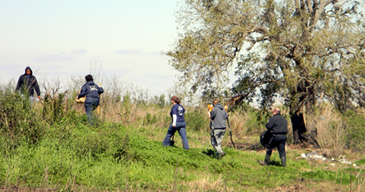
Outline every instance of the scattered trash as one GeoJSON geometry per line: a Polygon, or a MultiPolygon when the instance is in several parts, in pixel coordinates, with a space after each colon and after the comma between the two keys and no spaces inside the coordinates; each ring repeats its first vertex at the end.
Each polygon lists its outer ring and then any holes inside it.
{"type": "Polygon", "coordinates": [[[319,160],[326,161],[327,159],[327,158],[321,155],[320,155],[316,152],[311,152],[313,153],[304,154],[306,153],[301,154],[301,157],[304,158],[314,160],[319,160]]]}
{"type": "Polygon", "coordinates": [[[340,155],[339,158],[339,160],[337,160],[343,164],[349,164],[350,165],[354,163],[350,161],[348,161],[345,159],[345,155],[340,155]]]}
{"type": "MultiPolygon", "coordinates": [[[[345,155],[340,155],[336,161],[336,159],[332,157],[333,158],[327,158],[323,156],[325,155],[321,155],[317,152],[312,152],[310,153],[302,153],[299,158],[303,158],[309,160],[320,161],[333,162],[338,162],[343,164],[352,165],[355,167],[357,167],[357,166],[353,161],[349,161],[345,159],[345,155]]],[[[336,164],[332,163],[328,165],[335,166],[335,165],[336,164]]]]}

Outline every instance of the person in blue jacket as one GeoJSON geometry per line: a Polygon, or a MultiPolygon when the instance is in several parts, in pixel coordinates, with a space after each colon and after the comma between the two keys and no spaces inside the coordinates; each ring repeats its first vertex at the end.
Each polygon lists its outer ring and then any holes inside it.
{"type": "Polygon", "coordinates": [[[174,135],[176,131],[178,131],[183,143],[183,148],[188,150],[189,148],[188,140],[186,134],[186,123],[184,117],[185,110],[183,106],[181,105],[180,104],[180,100],[177,96],[173,96],[171,99],[172,104],[173,104],[172,108],[170,112],[170,116],[172,117],[172,122],[167,132],[167,134],[164,140],[163,141],[163,145],[168,146],[170,146],[170,138],[174,135]]]}
{"type": "Polygon", "coordinates": [[[34,92],[36,92],[38,96],[38,99],[41,100],[41,96],[39,85],[38,85],[36,77],[33,74],[33,73],[32,69],[28,66],[27,66],[24,74],[20,76],[18,82],[17,81],[16,91],[20,91],[22,97],[25,98],[29,97],[30,106],[32,107],[34,99],[34,92]]]}
{"type": "Polygon", "coordinates": [[[92,75],[88,75],[86,76],[85,77],[86,82],[82,87],[80,93],[78,96],[78,100],[80,97],[84,97],[86,96],[85,102],[84,104],[87,117],[89,124],[92,125],[92,111],[96,109],[98,107],[99,103],[99,95],[103,93],[104,91],[102,87],[100,87],[93,82],[93,78],[92,75]]]}

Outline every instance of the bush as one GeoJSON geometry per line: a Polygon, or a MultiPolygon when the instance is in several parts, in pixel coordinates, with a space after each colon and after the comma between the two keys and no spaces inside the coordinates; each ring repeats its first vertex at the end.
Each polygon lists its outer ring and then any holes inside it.
{"type": "Polygon", "coordinates": [[[44,127],[43,122],[39,119],[35,117],[35,111],[31,109],[30,103],[25,99],[18,94],[16,94],[9,90],[2,90],[0,93],[0,120],[1,134],[4,138],[4,142],[6,142],[1,145],[13,146],[10,148],[16,148],[22,141],[20,140],[24,139],[30,144],[39,142],[44,134],[44,127]]]}
{"type": "Polygon", "coordinates": [[[345,119],[347,123],[346,132],[346,146],[356,151],[362,151],[364,150],[365,140],[365,117],[362,115],[351,110],[345,113],[344,118],[345,119]]]}
{"type": "Polygon", "coordinates": [[[200,111],[198,108],[196,108],[191,112],[187,112],[185,115],[185,120],[187,124],[187,128],[188,128],[195,131],[210,131],[209,124],[209,119],[207,116],[207,114],[203,113],[201,109],[200,111]]]}

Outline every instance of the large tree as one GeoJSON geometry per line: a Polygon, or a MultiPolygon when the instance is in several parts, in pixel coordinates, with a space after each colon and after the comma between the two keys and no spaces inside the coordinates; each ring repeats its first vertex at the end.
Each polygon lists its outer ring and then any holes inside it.
{"type": "Polygon", "coordinates": [[[290,106],[293,117],[305,107],[307,111],[320,100],[332,102],[341,111],[354,104],[362,106],[364,103],[363,99],[365,64],[365,34],[364,1],[344,0],[186,0],[182,3],[181,10],[177,12],[180,32],[178,40],[172,49],[166,53],[170,58],[170,64],[183,74],[180,78],[182,84],[190,85],[193,91],[201,90],[206,94],[215,90],[215,94],[221,94],[228,80],[230,70],[234,69],[236,80],[230,89],[231,93],[230,104],[237,104],[245,100],[257,99],[262,107],[271,106],[276,98],[283,98],[286,105],[290,106]]]}

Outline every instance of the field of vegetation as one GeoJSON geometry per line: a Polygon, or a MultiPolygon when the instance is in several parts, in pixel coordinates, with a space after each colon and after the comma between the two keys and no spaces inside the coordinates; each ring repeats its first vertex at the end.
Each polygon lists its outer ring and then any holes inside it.
{"type": "MultiPolygon", "coordinates": [[[[349,110],[344,116],[328,105],[318,106],[313,116],[307,118],[309,123],[315,124],[318,130],[318,140],[323,150],[327,150],[336,158],[340,155],[346,155],[346,158],[355,162],[357,166],[347,165],[336,162],[331,165],[327,162],[309,161],[298,158],[301,154],[316,150],[292,145],[292,137],[290,133],[287,150],[287,168],[281,167],[280,158],[275,150],[269,166],[263,167],[256,161],[264,159],[265,151],[259,147],[254,150],[236,149],[229,147],[230,141],[227,133],[223,143],[226,156],[217,161],[209,141],[210,137],[206,114],[205,103],[197,107],[186,106],[187,133],[191,150],[183,150],[180,138],[176,134],[174,147],[163,147],[162,142],[171,119],[168,114],[171,107],[165,100],[165,96],[141,97],[132,91],[117,97],[108,91],[102,95],[100,114],[94,117],[94,126],[88,126],[82,105],[75,104],[76,89],[63,92],[54,92],[30,108],[29,104],[13,91],[13,84],[1,85],[0,96],[0,154],[0,191],[172,191],[350,191],[363,191],[364,176],[362,168],[365,162],[363,151],[365,135],[365,116],[361,109],[349,110]]],[[[248,105],[239,105],[229,111],[234,141],[238,144],[255,144],[269,117],[267,111],[254,109],[248,105]]],[[[282,106],[282,113],[289,120],[287,109],[282,106]]]]}

